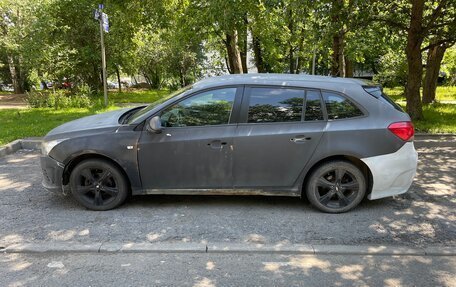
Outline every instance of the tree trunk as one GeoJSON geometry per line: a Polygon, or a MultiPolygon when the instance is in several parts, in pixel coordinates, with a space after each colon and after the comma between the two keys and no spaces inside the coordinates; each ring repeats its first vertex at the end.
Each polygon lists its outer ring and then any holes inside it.
{"type": "Polygon", "coordinates": [[[180,85],[181,87],[185,87],[186,85],[185,79],[185,75],[183,71],[184,69],[181,67],[179,70],[180,85]]]}
{"type": "Polygon", "coordinates": [[[23,94],[22,85],[20,84],[19,73],[18,73],[14,58],[15,57],[9,54],[8,53],[7,58],[9,66],[10,76],[11,74],[12,83],[15,95],[16,94],[23,94]]]}
{"type": "Polygon", "coordinates": [[[428,104],[434,102],[435,100],[437,84],[441,63],[446,49],[446,45],[439,45],[431,48],[428,52],[424,82],[423,89],[423,104],[428,104]]]}
{"type": "Polygon", "coordinates": [[[240,54],[241,58],[242,66],[243,73],[248,73],[247,58],[247,35],[244,37],[243,37],[241,45],[241,49],[240,54]]]}
{"type": "Polygon", "coordinates": [[[340,56],[339,49],[339,43],[340,43],[339,39],[339,35],[338,33],[333,35],[332,55],[331,68],[331,75],[334,76],[339,76],[339,54],[340,56]]]}
{"type": "Polygon", "coordinates": [[[231,67],[232,67],[232,64],[229,58],[228,57],[224,57],[226,66],[229,73],[232,74],[233,74],[231,67]]]}
{"type": "Polygon", "coordinates": [[[230,33],[226,33],[226,43],[228,59],[231,67],[230,72],[234,74],[242,74],[243,72],[242,62],[239,48],[238,43],[238,34],[237,30],[234,30],[230,33]]]}
{"type": "Polygon", "coordinates": [[[295,64],[294,53],[292,45],[290,45],[289,48],[289,72],[290,74],[294,74],[295,72],[295,64]]]}
{"type": "Polygon", "coordinates": [[[118,83],[118,92],[120,93],[122,92],[121,81],[120,76],[120,72],[117,64],[115,67],[118,83]]]}
{"type": "Polygon", "coordinates": [[[266,71],[264,64],[263,56],[262,53],[261,42],[258,37],[256,37],[252,32],[252,44],[254,56],[255,66],[257,67],[258,73],[265,73],[266,71]]]}
{"type": "Polygon", "coordinates": [[[293,45],[294,35],[294,27],[293,16],[293,12],[288,6],[287,13],[287,18],[289,19],[288,26],[287,26],[290,33],[290,37],[288,41],[289,57],[289,72],[290,74],[294,74],[296,69],[294,55],[294,49],[293,45]]]}
{"type": "Polygon", "coordinates": [[[344,35],[343,24],[340,14],[344,6],[344,0],[333,0],[332,3],[331,13],[331,17],[332,23],[337,26],[334,29],[332,48],[331,74],[333,76],[345,77],[345,70],[344,47],[344,35]]]}
{"type": "Polygon", "coordinates": [[[296,74],[299,74],[303,68],[304,67],[302,67],[305,62],[304,55],[303,57],[304,46],[305,32],[304,27],[301,31],[300,35],[299,40],[298,54],[296,62],[296,74]]]}
{"type": "Polygon", "coordinates": [[[248,22],[247,15],[245,15],[244,18],[244,24],[241,43],[241,50],[240,52],[242,65],[243,73],[248,73],[247,57],[248,47],[248,22]]]}
{"type": "Polygon", "coordinates": [[[346,77],[346,70],[344,50],[345,43],[344,42],[344,32],[345,31],[341,30],[339,32],[333,35],[333,46],[332,48],[333,50],[331,68],[331,75],[333,76],[346,77]]]}
{"type": "Polygon", "coordinates": [[[349,78],[353,78],[354,73],[354,69],[352,61],[348,59],[349,58],[345,56],[345,76],[349,78]]]}
{"type": "Polygon", "coordinates": [[[408,113],[413,120],[418,120],[423,118],[422,109],[422,104],[420,94],[420,89],[421,85],[423,68],[422,67],[422,61],[421,46],[423,39],[422,31],[423,29],[422,25],[424,5],[424,0],[412,0],[412,11],[410,25],[408,31],[406,51],[407,63],[408,70],[406,87],[405,91],[406,95],[406,109],[408,113]]]}
{"type": "Polygon", "coordinates": [[[345,45],[344,38],[345,34],[343,30],[340,30],[338,39],[339,41],[339,51],[338,49],[339,54],[338,58],[339,62],[338,64],[339,74],[340,77],[346,77],[345,62],[345,55],[344,51],[345,45]]]}

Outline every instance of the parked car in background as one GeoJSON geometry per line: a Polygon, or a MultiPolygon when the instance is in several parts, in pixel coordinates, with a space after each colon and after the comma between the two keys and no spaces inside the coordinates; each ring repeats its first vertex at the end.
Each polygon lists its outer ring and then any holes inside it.
{"type": "Polygon", "coordinates": [[[10,84],[0,84],[0,90],[2,91],[13,92],[14,90],[13,86],[10,84]]]}
{"type": "Polygon", "coordinates": [[[44,176],[43,185],[50,190],[69,191],[80,204],[92,210],[109,210],[123,203],[129,194],[213,194],[294,196],[307,198],[320,211],[335,213],[345,212],[355,207],[366,197],[371,200],[404,193],[410,186],[416,171],[417,155],[413,143],[414,130],[409,116],[383,93],[380,87],[371,85],[361,80],[315,76],[266,74],[216,77],[200,81],[146,107],[129,108],[79,119],[62,125],[49,132],[44,139],[41,163],[44,176]]]}
{"type": "Polygon", "coordinates": [[[107,85],[108,89],[117,89],[119,88],[119,84],[116,82],[111,81],[107,81],[107,85]]]}

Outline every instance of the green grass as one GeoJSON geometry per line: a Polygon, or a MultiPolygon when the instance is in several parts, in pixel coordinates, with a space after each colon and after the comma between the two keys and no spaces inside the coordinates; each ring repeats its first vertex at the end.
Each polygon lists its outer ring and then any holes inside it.
{"type": "MultiPolygon", "coordinates": [[[[436,96],[436,100],[439,101],[456,101],[456,86],[439,86],[437,87],[436,96]]],[[[385,88],[384,90],[386,94],[394,100],[400,102],[405,102],[404,88],[402,87],[396,87],[394,88],[385,88]]],[[[422,94],[422,89],[421,92],[422,94]]]]}
{"type": "Polygon", "coordinates": [[[456,133],[456,104],[447,104],[436,103],[424,106],[423,108],[424,120],[414,122],[415,127],[417,131],[421,132],[432,133],[456,133]]]}
{"type": "Polygon", "coordinates": [[[43,136],[52,129],[66,122],[82,117],[114,109],[117,107],[109,107],[107,108],[94,109],[80,108],[72,108],[57,110],[49,108],[11,109],[4,109],[0,110],[0,120],[1,124],[0,129],[0,146],[17,139],[36,136],[43,136]]]}

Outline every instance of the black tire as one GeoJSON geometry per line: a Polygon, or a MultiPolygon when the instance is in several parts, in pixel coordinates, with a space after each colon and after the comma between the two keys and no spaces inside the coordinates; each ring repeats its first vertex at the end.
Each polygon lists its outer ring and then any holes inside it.
{"type": "Polygon", "coordinates": [[[103,211],[115,208],[124,203],[129,193],[128,183],[125,177],[117,167],[108,161],[100,159],[92,159],[83,161],[76,166],[71,173],[69,182],[73,198],[79,203],[90,210],[103,211]]]}
{"type": "Polygon", "coordinates": [[[356,166],[350,162],[342,161],[331,161],[321,165],[313,171],[308,180],[306,186],[306,194],[308,199],[314,207],[324,212],[331,213],[341,213],[349,211],[358,205],[363,199],[367,189],[366,178],[363,172],[356,166]]]}

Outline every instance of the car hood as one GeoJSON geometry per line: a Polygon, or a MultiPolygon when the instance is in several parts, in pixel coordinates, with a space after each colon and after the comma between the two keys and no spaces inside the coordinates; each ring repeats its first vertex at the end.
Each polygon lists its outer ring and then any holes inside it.
{"type": "Polygon", "coordinates": [[[57,127],[50,131],[45,137],[54,137],[55,135],[86,131],[103,129],[104,128],[116,127],[120,126],[119,122],[119,118],[126,112],[133,108],[126,108],[113,111],[95,115],[85,117],[72,121],[68,122],[57,127]]]}

